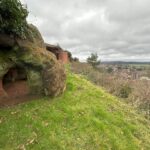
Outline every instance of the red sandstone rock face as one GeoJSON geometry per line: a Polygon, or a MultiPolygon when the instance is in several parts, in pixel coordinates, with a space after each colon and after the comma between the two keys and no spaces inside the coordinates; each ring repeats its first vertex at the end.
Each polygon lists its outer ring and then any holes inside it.
{"type": "Polygon", "coordinates": [[[56,56],[57,60],[61,61],[60,62],[65,64],[69,62],[69,59],[68,52],[64,51],[60,46],[56,45],[45,44],[47,50],[54,54],[56,56]]]}
{"type": "Polygon", "coordinates": [[[27,83],[27,78],[25,70],[15,67],[17,68],[10,68],[8,72],[4,75],[2,80],[0,80],[0,97],[2,97],[2,99],[7,98],[15,98],[24,96],[28,95],[30,90],[29,91],[29,87],[27,83]]]}
{"type": "Polygon", "coordinates": [[[65,64],[67,64],[69,62],[68,57],[68,53],[63,51],[61,52],[60,52],[58,56],[58,60],[59,60],[65,64]]]}
{"type": "Polygon", "coordinates": [[[1,97],[5,96],[5,92],[3,88],[3,83],[1,78],[0,80],[0,97],[1,97]]]}
{"type": "MultiPolygon", "coordinates": [[[[20,67],[20,68],[25,70],[27,77],[26,79],[30,90],[30,94],[33,95],[56,96],[64,92],[66,85],[65,83],[66,79],[66,75],[64,66],[59,62],[57,60],[54,55],[50,52],[47,51],[43,40],[38,30],[33,26],[31,24],[29,30],[31,33],[25,40],[14,37],[13,41],[10,40],[10,44],[9,42],[6,38],[10,38],[7,34],[5,39],[0,34],[0,79],[4,80],[0,82],[0,92],[1,93],[0,97],[1,99],[3,94],[8,93],[6,94],[10,97],[22,96],[28,94],[28,88],[25,83],[22,82],[22,73],[18,70],[19,71],[16,75],[16,73],[13,69],[16,67],[20,67]],[[19,74],[19,79],[18,77],[19,74]]],[[[61,59],[66,61],[66,57],[63,55],[60,56],[61,59]]]]}
{"type": "Polygon", "coordinates": [[[8,96],[8,97],[13,98],[23,97],[28,95],[30,91],[28,86],[27,81],[17,81],[15,82],[9,83],[5,85],[4,84],[4,89],[8,96]]]}

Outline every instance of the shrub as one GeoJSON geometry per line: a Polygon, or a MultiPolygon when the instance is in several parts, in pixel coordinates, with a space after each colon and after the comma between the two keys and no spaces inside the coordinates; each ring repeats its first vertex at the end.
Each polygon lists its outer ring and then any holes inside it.
{"type": "Polygon", "coordinates": [[[130,86],[128,85],[123,85],[120,90],[119,93],[119,95],[118,96],[122,98],[128,98],[130,93],[131,93],[132,90],[130,86]]]}
{"type": "Polygon", "coordinates": [[[136,81],[133,85],[133,89],[132,93],[129,98],[130,102],[131,103],[138,108],[144,113],[146,117],[150,119],[150,81],[148,80],[149,81],[145,80],[138,80],[140,81],[136,81]]]}
{"type": "Polygon", "coordinates": [[[91,65],[95,68],[97,68],[98,65],[100,65],[100,60],[98,60],[98,57],[97,53],[91,53],[91,57],[90,55],[87,59],[87,63],[91,65]]]}
{"type": "Polygon", "coordinates": [[[110,66],[107,70],[108,73],[112,73],[113,72],[113,68],[111,67],[110,66]]]}
{"type": "Polygon", "coordinates": [[[91,81],[97,85],[104,87],[108,92],[114,95],[124,99],[124,100],[138,109],[149,119],[150,119],[150,81],[148,80],[140,80],[124,79],[122,78],[122,74],[118,72],[118,74],[117,75],[112,73],[105,72],[105,70],[102,71],[104,72],[97,70],[101,68],[95,69],[90,65],[86,63],[77,63],[77,62],[71,64],[71,68],[74,73],[76,73],[84,75],[91,81]]]}
{"type": "Polygon", "coordinates": [[[27,23],[26,18],[28,15],[27,9],[21,4],[20,0],[0,0],[0,33],[3,33],[16,36],[23,38],[25,38],[25,34],[27,31],[27,23]]]}

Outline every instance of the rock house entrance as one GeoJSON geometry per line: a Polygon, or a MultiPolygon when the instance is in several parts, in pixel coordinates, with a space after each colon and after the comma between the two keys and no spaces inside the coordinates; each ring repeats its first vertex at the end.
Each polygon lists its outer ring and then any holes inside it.
{"type": "Polygon", "coordinates": [[[3,88],[2,90],[4,91],[6,96],[9,98],[17,98],[25,96],[29,94],[29,88],[27,82],[27,75],[25,69],[22,68],[17,66],[17,67],[10,68],[8,72],[4,75],[2,82],[1,88],[3,88]]]}

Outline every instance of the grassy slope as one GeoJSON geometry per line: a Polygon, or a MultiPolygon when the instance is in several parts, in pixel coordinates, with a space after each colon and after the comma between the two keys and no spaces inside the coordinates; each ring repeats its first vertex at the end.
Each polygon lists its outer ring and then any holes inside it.
{"type": "Polygon", "coordinates": [[[150,128],[149,126],[150,122],[144,120],[142,116],[136,114],[134,110],[125,104],[119,101],[114,97],[106,93],[101,89],[95,86],[81,77],[74,75],[69,75],[67,83],[67,89],[65,93],[61,96],[53,99],[49,102],[48,98],[44,98],[41,100],[34,101],[11,108],[0,109],[0,149],[5,150],[20,149],[51,150],[106,150],[112,149],[115,150],[126,150],[124,149],[133,150],[150,150],[150,128]]]}

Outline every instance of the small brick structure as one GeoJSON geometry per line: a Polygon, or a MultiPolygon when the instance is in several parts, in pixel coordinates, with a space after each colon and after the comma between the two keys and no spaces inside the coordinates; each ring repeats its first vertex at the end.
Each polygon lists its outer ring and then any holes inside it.
{"type": "Polygon", "coordinates": [[[55,55],[57,59],[58,60],[65,64],[69,63],[69,59],[68,52],[63,50],[59,45],[58,45],[44,44],[46,45],[46,49],[54,54],[55,54],[55,55]]]}

